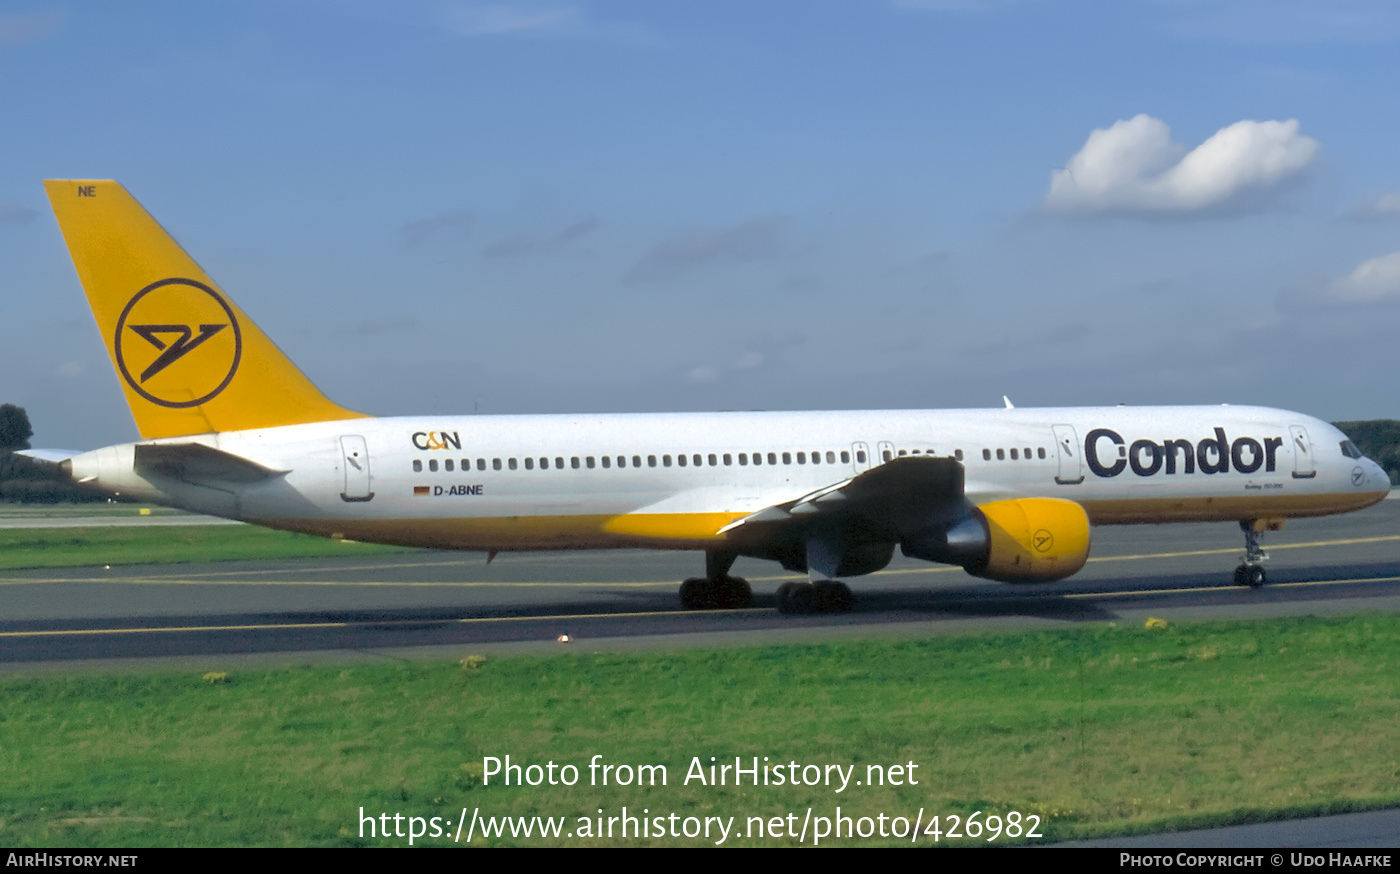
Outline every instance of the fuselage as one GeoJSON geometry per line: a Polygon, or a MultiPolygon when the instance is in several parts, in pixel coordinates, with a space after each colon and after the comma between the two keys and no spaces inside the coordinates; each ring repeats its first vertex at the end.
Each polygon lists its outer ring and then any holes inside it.
{"type": "Polygon", "coordinates": [[[356,540],[470,550],[619,548],[720,549],[726,542],[725,526],[765,509],[845,481],[894,458],[913,454],[957,458],[965,468],[965,496],[972,505],[1024,497],[1064,498],[1082,505],[1093,524],[1279,519],[1349,512],[1382,500],[1390,487],[1386,475],[1330,424],[1296,413],[1260,407],[1222,406],[958,410],[364,418],[158,440],[143,444],[202,443],[278,472],[249,482],[196,476],[179,479],[135,468],[133,443],[87,453],[72,459],[74,478],[96,489],[273,527],[356,540]]]}

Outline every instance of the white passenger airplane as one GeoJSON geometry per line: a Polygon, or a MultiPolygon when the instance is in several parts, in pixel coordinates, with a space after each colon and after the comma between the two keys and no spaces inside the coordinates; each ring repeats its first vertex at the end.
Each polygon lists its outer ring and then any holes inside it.
{"type": "Polygon", "coordinates": [[[1056,580],[1075,574],[1088,560],[1091,524],[1238,521],[1247,552],[1234,582],[1255,587],[1265,582],[1258,536],[1289,518],[1355,511],[1383,499],[1390,487],[1385,473],[1330,424],[1290,411],[1236,406],[974,410],[371,418],[334,405],[305,377],[129,194],[115,181],[46,181],[46,189],[143,440],[84,453],[35,453],[61,465],[80,485],[105,493],[320,536],[424,547],[488,551],[608,548],[703,550],[707,574],[683,582],[679,597],[687,608],[748,606],[749,584],[728,574],[737,555],[773,560],[810,578],[779,589],[778,608],[786,612],[849,609],[853,596],[836,578],[879,571],[895,553],[960,566],[976,576],[1013,583],[1056,580]]]}

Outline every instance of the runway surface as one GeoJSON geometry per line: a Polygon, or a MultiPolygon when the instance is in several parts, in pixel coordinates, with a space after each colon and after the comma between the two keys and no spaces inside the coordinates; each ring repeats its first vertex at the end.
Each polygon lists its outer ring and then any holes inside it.
{"type": "Polygon", "coordinates": [[[0,670],[148,663],[149,659],[271,658],[443,657],[473,652],[558,649],[561,634],[577,649],[710,646],[807,641],[887,634],[917,635],[1102,621],[1141,622],[1150,615],[1173,620],[1400,609],[1400,501],[1387,501],[1358,514],[1292,522],[1283,532],[1267,535],[1269,585],[1256,591],[1229,585],[1243,548],[1242,536],[1232,524],[1109,527],[1095,530],[1091,563],[1072,579],[1048,585],[1016,586],[977,580],[962,571],[899,558],[885,572],[849,580],[858,600],[850,614],[796,617],[777,614],[773,594],[780,582],[799,578],[770,563],[740,560],[733,572],[751,580],[756,606],[745,611],[680,611],[676,593],[680,579],[701,573],[702,557],[693,553],[612,552],[504,554],[488,565],[481,554],[417,552],[372,559],[278,561],[0,571],[0,670]]]}

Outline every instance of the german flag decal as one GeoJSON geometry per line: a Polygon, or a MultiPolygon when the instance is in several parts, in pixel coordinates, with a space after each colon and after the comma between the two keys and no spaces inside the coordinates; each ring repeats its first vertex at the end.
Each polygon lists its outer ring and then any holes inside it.
{"type": "Polygon", "coordinates": [[[430,486],[415,486],[413,490],[414,496],[428,496],[430,493],[430,486]]]}

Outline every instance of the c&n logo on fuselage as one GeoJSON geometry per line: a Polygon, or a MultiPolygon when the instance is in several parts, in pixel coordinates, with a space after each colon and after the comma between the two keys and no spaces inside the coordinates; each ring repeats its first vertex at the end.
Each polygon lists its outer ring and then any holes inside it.
{"type": "Polygon", "coordinates": [[[444,450],[448,449],[461,450],[461,441],[457,431],[420,431],[414,433],[411,438],[413,445],[420,450],[444,450]]]}
{"type": "Polygon", "coordinates": [[[1275,472],[1277,463],[1277,452],[1284,442],[1281,436],[1258,439],[1246,436],[1229,441],[1223,427],[1214,427],[1214,435],[1195,442],[1184,438],[1160,440],[1136,439],[1129,444],[1114,429],[1098,428],[1089,431],[1084,440],[1084,454],[1087,465],[1096,476],[1107,478],[1117,476],[1129,468],[1138,476],[1229,473],[1232,469],[1242,473],[1275,472]]]}
{"type": "Polygon", "coordinates": [[[196,407],[214,398],[228,386],[238,369],[242,348],[241,329],[230,305],[208,285],[189,279],[171,278],[152,283],[136,293],[126,305],[117,322],[114,343],[115,358],[125,382],[144,399],[161,406],[173,408],[196,407]]]}

